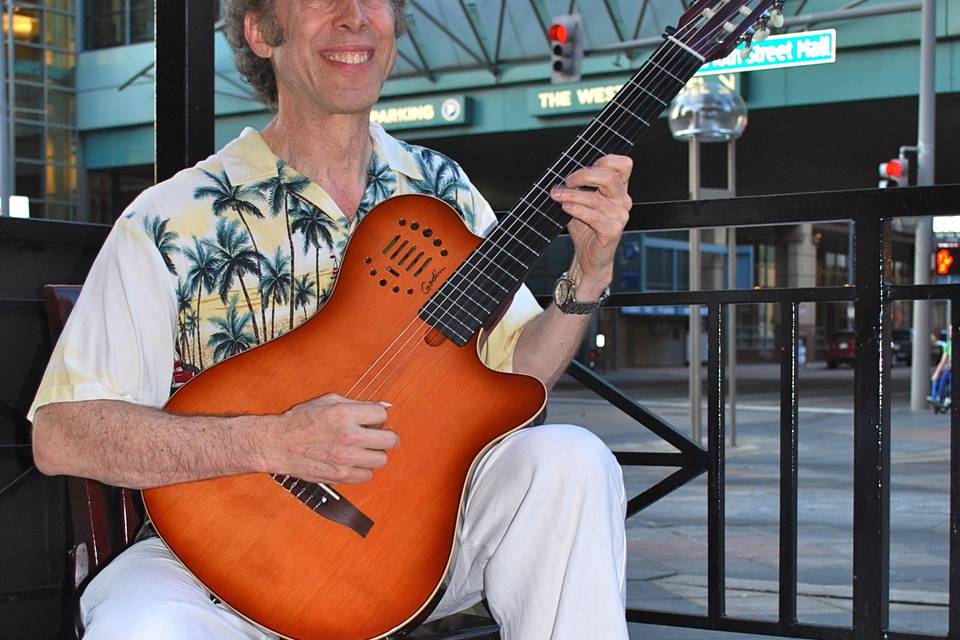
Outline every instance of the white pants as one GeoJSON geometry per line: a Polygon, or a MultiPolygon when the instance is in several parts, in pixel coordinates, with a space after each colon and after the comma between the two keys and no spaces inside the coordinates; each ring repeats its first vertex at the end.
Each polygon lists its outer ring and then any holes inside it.
{"type": "MultiPolygon", "coordinates": [[[[626,640],[624,494],[621,469],[603,442],[582,428],[565,425],[547,425],[518,431],[493,448],[481,461],[470,483],[447,590],[431,619],[445,616],[473,605],[485,597],[505,640],[626,640]]],[[[89,584],[80,601],[86,640],[219,640],[272,638],[222,604],[214,604],[205,588],[183,568],[158,538],[138,542],[116,558],[89,584]]]]}

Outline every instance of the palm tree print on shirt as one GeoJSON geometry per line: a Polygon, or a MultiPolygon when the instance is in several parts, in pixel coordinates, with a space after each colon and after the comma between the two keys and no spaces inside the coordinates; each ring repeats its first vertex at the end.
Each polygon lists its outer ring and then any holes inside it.
{"type": "Polygon", "coordinates": [[[180,250],[174,243],[178,239],[179,235],[175,232],[167,230],[169,219],[161,219],[159,216],[153,217],[146,215],[143,221],[144,228],[160,253],[168,270],[173,274],[177,275],[176,269],[170,254],[179,252],[180,250]]]}
{"type": "Polygon", "coordinates": [[[472,207],[461,200],[459,196],[461,191],[469,193],[469,185],[457,164],[442,154],[420,147],[413,147],[407,146],[408,150],[413,154],[417,161],[423,176],[423,180],[410,180],[410,185],[414,192],[434,196],[450,205],[461,217],[470,229],[475,229],[475,216],[472,207]]]}
{"type": "Polygon", "coordinates": [[[292,231],[301,233],[304,238],[303,249],[306,253],[312,245],[315,251],[316,305],[316,309],[319,309],[321,300],[320,283],[320,251],[321,241],[329,249],[333,249],[334,242],[331,232],[337,225],[316,206],[298,200],[296,208],[293,212],[292,231]]]}
{"type": "MultiPolygon", "coordinates": [[[[308,178],[287,171],[284,160],[276,160],[277,174],[253,186],[263,193],[269,205],[272,216],[277,217],[282,210],[286,218],[286,226],[289,246],[291,266],[291,273],[295,273],[295,253],[290,218],[290,199],[297,196],[305,190],[310,183],[308,178]]],[[[291,282],[289,317],[289,330],[294,327],[294,303],[296,295],[293,282],[291,282]]]]}
{"type": "MultiPolygon", "coordinates": [[[[235,211],[244,226],[251,244],[256,252],[261,255],[254,236],[247,220],[246,215],[258,219],[264,219],[264,213],[249,199],[260,193],[256,187],[247,187],[232,184],[225,171],[218,175],[202,169],[199,170],[212,182],[212,186],[197,186],[193,192],[193,199],[198,200],[213,198],[212,211],[215,216],[222,216],[229,210],[235,211]]],[[[266,325],[265,310],[266,303],[261,299],[261,315],[262,325],[266,325]]]]}
{"type": "Polygon", "coordinates": [[[187,327],[187,317],[192,311],[192,292],[184,280],[178,280],[176,291],[177,306],[178,312],[177,322],[178,328],[178,349],[181,361],[193,362],[192,352],[188,353],[189,349],[189,333],[187,327]]]}
{"type": "Polygon", "coordinates": [[[260,274],[260,254],[249,244],[240,231],[240,225],[235,221],[220,218],[216,228],[216,243],[206,242],[213,250],[218,263],[218,292],[222,301],[226,303],[230,291],[234,285],[234,277],[238,280],[251,316],[254,336],[257,343],[261,343],[260,334],[255,315],[255,311],[243,276],[249,273],[260,274]]]}
{"type": "Polygon", "coordinates": [[[292,301],[296,308],[302,308],[304,321],[307,317],[306,308],[316,295],[314,291],[314,284],[310,281],[311,277],[309,273],[297,278],[294,282],[294,294],[292,301]]]}
{"type": "Polygon", "coordinates": [[[238,294],[232,294],[229,300],[225,317],[214,317],[210,319],[216,330],[209,337],[208,344],[213,350],[214,362],[218,362],[230,356],[238,354],[251,348],[255,343],[255,336],[246,331],[246,324],[253,319],[253,314],[245,312],[241,315],[237,308],[238,294]]]}
{"type": "Polygon", "coordinates": [[[371,157],[371,161],[368,171],[368,181],[366,189],[357,210],[357,216],[358,220],[367,214],[375,205],[392,196],[396,189],[397,177],[386,162],[381,162],[375,151],[371,157]]]}
{"type": "Polygon", "coordinates": [[[201,329],[202,324],[201,311],[201,298],[203,289],[209,294],[213,291],[218,282],[219,262],[207,244],[194,237],[194,248],[186,247],[182,250],[189,264],[187,276],[188,289],[197,291],[196,322],[196,342],[199,365],[200,370],[204,368],[201,329]]]}
{"type": "MultiPolygon", "coordinates": [[[[289,258],[283,254],[279,245],[275,251],[273,258],[264,258],[262,265],[262,277],[260,281],[260,294],[264,304],[271,303],[271,338],[276,337],[275,324],[276,308],[278,304],[286,304],[289,298],[292,278],[289,268],[289,258]]],[[[264,334],[266,330],[264,325],[264,334]]]]}

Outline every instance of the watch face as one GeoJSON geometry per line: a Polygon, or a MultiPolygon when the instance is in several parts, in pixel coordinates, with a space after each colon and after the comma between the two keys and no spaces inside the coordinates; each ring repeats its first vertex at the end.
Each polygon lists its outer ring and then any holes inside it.
{"type": "Polygon", "coordinates": [[[559,306],[565,305],[571,298],[571,281],[565,278],[560,278],[555,285],[554,298],[555,303],[559,306]]]}

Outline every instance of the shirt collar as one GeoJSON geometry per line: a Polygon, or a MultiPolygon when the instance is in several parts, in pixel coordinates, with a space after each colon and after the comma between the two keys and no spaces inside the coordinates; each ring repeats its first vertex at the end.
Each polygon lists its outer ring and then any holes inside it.
{"type": "MultiPolygon", "coordinates": [[[[256,129],[247,126],[237,138],[228,143],[218,154],[228,178],[233,185],[239,185],[257,182],[277,175],[277,158],[256,129]]],[[[422,180],[423,176],[417,160],[408,147],[386,132],[380,124],[371,121],[369,130],[375,153],[383,159],[389,167],[413,180],[422,180]]]]}

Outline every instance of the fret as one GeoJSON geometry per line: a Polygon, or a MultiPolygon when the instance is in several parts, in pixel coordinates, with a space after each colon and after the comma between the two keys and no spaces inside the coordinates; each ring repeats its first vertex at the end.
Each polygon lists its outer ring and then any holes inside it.
{"type": "Polygon", "coordinates": [[[628,83],[636,87],[653,98],[655,100],[661,104],[663,108],[667,107],[667,102],[663,101],[659,96],[652,92],[644,86],[634,81],[632,78],[628,83]]]}
{"type": "MultiPolygon", "coordinates": [[[[446,333],[451,338],[450,334],[457,339],[460,344],[465,344],[470,340],[462,336],[456,331],[448,326],[449,325],[441,319],[436,320],[445,334],[446,333]]],[[[473,331],[471,328],[458,320],[468,331],[472,335],[473,331]]]]}
{"type": "Polygon", "coordinates": [[[632,147],[633,142],[629,139],[622,135],[620,132],[608,125],[600,119],[596,119],[595,123],[603,127],[611,132],[632,147]]]}
{"type": "Polygon", "coordinates": [[[625,106],[620,104],[615,98],[609,104],[615,107],[620,109],[625,112],[630,116],[639,121],[645,126],[649,126],[649,123],[640,116],[629,109],[625,106]]]}
{"type": "MultiPolygon", "coordinates": [[[[563,229],[563,225],[558,223],[550,217],[549,217],[548,213],[540,209],[539,206],[532,203],[527,200],[526,197],[521,197],[519,201],[534,209],[546,219],[559,229],[563,229]]],[[[544,239],[549,241],[551,240],[545,237],[544,239]]]]}
{"type": "Polygon", "coordinates": [[[678,77],[668,70],[661,65],[657,63],[651,58],[648,63],[658,68],[676,81],[682,86],[683,86],[687,83],[678,77]]]}
{"type": "Polygon", "coordinates": [[[608,155],[607,151],[596,146],[589,141],[584,138],[582,134],[579,134],[576,139],[581,141],[589,146],[594,149],[602,155],[608,155]]]}
{"type": "MultiPolygon", "coordinates": [[[[518,222],[523,226],[532,231],[544,241],[549,243],[551,239],[543,235],[534,227],[527,223],[521,216],[514,214],[513,218],[508,220],[512,223],[514,221],[518,222]]],[[[507,223],[508,218],[506,216],[499,226],[502,226],[507,223]]],[[[529,205],[539,213],[544,214],[536,207],[529,205]]],[[[513,212],[511,211],[508,216],[513,212]]]]}
{"type": "Polygon", "coordinates": [[[566,151],[562,151],[560,155],[567,158],[575,164],[577,168],[581,168],[587,166],[579,159],[569,155],[566,151]]]}
{"type": "Polygon", "coordinates": [[[561,182],[565,184],[566,179],[567,175],[561,174],[555,171],[551,168],[546,168],[546,172],[552,174],[561,180],[561,182]]]}
{"type": "MultiPolygon", "coordinates": [[[[539,256],[539,252],[528,245],[515,235],[511,233],[509,229],[499,225],[496,230],[511,237],[514,240],[519,243],[531,253],[535,256],[539,256]]],[[[507,255],[516,261],[522,266],[526,268],[528,266],[507,251],[507,255]]]]}

